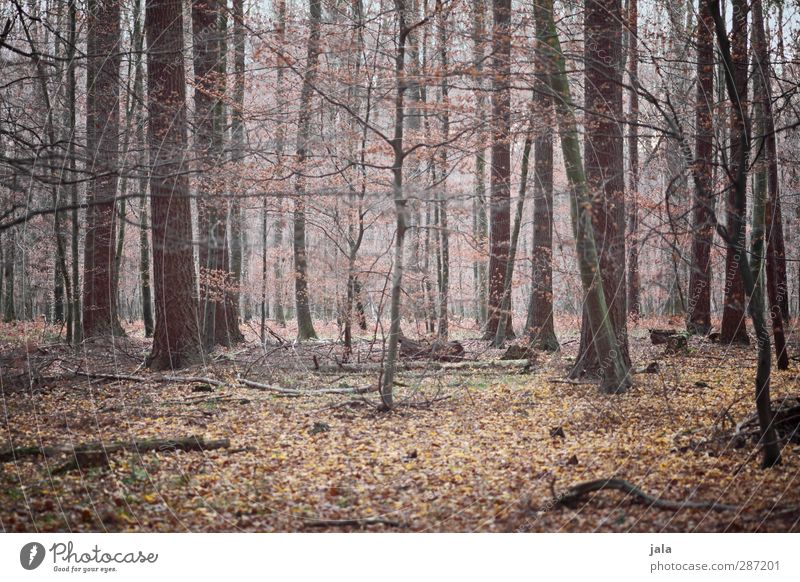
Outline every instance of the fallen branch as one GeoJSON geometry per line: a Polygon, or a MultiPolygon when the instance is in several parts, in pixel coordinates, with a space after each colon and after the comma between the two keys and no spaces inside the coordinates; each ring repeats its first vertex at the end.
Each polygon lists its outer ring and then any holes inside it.
{"type": "Polygon", "coordinates": [[[97,455],[105,456],[112,453],[124,450],[142,453],[153,451],[200,451],[223,448],[227,448],[231,445],[229,439],[224,439],[205,441],[202,437],[191,436],[173,439],[154,439],[123,441],[116,441],[108,443],[96,442],[78,445],[11,447],[0,450],[0,463],[12,462],[29,457],[54,457],[62,455],[73,456],[78,462],[79,466],[81,458],[91,462],[97,455]]]}
{"type": "Polygon", "coordinates": [[[362,527],[372,525],[383,525],[391,527],[403,528],[407,525],[397,521],[381,518],[360,518],[362,519],[318,520],[312,520],[303,522],[303,527],[308,528],[343,527],[362,527]]]}
{"type": "Polygon", "coordinates": [[[624,480],[611,478],[613,479],[601,479],[587,482],[576,485],[556,497],[556,502],[561,505],[571,506],[577,503],[590,493],[605,490],[619,490],[639,501],[653,507],[672,510],[693,509],[699,509],[719,511],[738,511],[740,507],[709,501],[677,501],[661,499],[648,494],[632,484],[624,480]]]}
{"type": "Polygon", "coordinates": [[[175,382],[198,383],[206,383],[217,387],[224,386],[225,382],[211,378],[195,376],[167,376],[169,375],[147,377],[122,374],[98,373],[73,370],[65,367],[65,370],[76,375],[96,379],[101,379],[122,381],[147,382],[175,382]]]}
{"type": "MultiPolygon", "coordinates": [[[[481,369],[503,369],[528,368],[532,363],[527,359],[520,360],[499,360],[477,361],[444,362],[426,361],[414,361],[398,362],[396,366],[398,370],[447,370],[451,371],[481,369]]],[[[356,373],[380,371],[383,367],[382,363],[343,364],[320,366],[319,373],[341,373],[345,372],[356,373]]]]}
{"type": "Polygon", "coordinates": [[[238,381],[248,387],[260,390],[268,391],[291,396],[308,396],[324,394],[363,394],[375,391],[377,389],[371,386],[365,387],[331,388],[308,389],[302,390],[286,388],[264,384],[243,378],[237,378],[238,381]]]}

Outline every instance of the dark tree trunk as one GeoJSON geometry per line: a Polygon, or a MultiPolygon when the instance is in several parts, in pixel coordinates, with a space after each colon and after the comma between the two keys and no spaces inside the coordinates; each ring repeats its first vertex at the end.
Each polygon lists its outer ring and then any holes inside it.
{"type": "Polygon", "coordinates": [[[788,321],[787,302],[788,292],[780,194],[774,118],[772,108],[771,71],[767,38],[765,32],[762,0],[755,0],[752,5],[753,13],[755,75],[760,94],[761,113],[763,122],[762,130],[764,145],[761,155],[765,157],[767,190],[768,194],[766,205],[766,239],[767,245],[766,258],[767,292],[769,303],[769,310],[775,344],[777,367],[781,370],[788,370],[789,362],[784,327],[784,322],[788,321]]]}
{"type": "Polygon", "coordinates": [[[186,92],[183,58],[183,17],[181,0],[149,0],[146,5],[145,27],[148,47],[148,81],[149,143],[151,174],[150,180],[155,303],[155,326],[153,348],[147,363],[154,369],[180,368],[199,362],[204,354],[198,321],[198,310],[192,241],[191,215],[188,178],[184,172],[183,161],[187,147],[186,92]]]}
{"type": "MultiPolygon", "coordinates": [[[[226,287],[224,298],[225,332],[228,345],[244,342],[244,338],[239,325],[241,317],[240,292],[248,264],[245,249],[246,234],[243,227],[244,218],[240,200],[242,188],[238,187],[231,198],[229,228],[231,232],[230,253],[230,266],[226,265],[226,272],[230,273],[232,285],[226,287]]],[[[233,104],[231,115],[231,154],[234,159],[234,172],[240,173],[239,166],[245,154],[244,96],[245,88],[245,41],[243,0],[232,0],[234,69],[233,104]]],[[[225,33],[227,11],[223,0],[220,26],[222,30],[220,37],[220,59],[219,74],[226,79],[225,69],[227,38],[225,33]]],[[[217,122],[220,139],[224,134],[226,123],[224,102],[220,101],[217,107],[217,122]]],[[[250,319],[250,313],[245,312],[246,319],[250,319]]],[[[220,82],[224,92],[224,81],[220,82]]]]}
{"type": "Polygon", "coordinates": [[[629,201],[629,214],[628,225],[629,231],[627,305],[628,313],[636,319],[641,315],[640,296],[639,251],[638,230],[639,226],[638,197],[639,166],[638,137],[639,108],[638,93],[638,0],[629,0],[628,14],[629,68],[630,85],[632,89],[629,93],[630,120],[628,143],[630,174],[629,201]]]}
{"type": "MultiPolygon", "coordinates": [[[[745,294],[739,264],[743,259],[741,255],[742,247],[738,245],[728,245],[726,257],[726,271],[725,298],[721,330],[721,341],[725,343],[748,343],[745,307],[745,294]]],[[[747,107],[748,55],[747,20],[749,13],[748,0],[732,0],[734,16],[730,36],[733,80],[737,96],[742,107],[747,107]]],[[[737,174],[742,156],[743,141],[742,133],[749,133],[744,116],[739,105],[731,103],[730,110],[730,157],[729,172],[733,177],[737,174]]],[[[737,208],[735,188],[731,185],[727,190],[727,229],[732,232],[734,223],[745,220],[746,205],[742,208],[737,208]]]]}
{"type": "Polygon", "coordinates": [[[601,364],[600,373],[602,377],[601,390],[608,393],[623,393],[630,385],[629,367],[625,361],[607,304],[603,278],[597,278],[600,263],[595,240],[595,231],[592,218],[592,206],[579,145],[576,119],[567,77],[565,62],[553,19],[552,0],[541,0],[534,8],[539,32],[538,39],[549,60],[552,72],[548,80],[554,95],[563,158],[570,187],[571,215],[577,255],[589,324],[601,364]]]}
{"type": "MultiPolygon", "coordinates": [[[[490,215],[489,305],[485,339],[494,339],[502,312],[503,291],[510,244],[510,93],[509,80],[511,68],[511,33],[510,28],[511,0],[493,0],[494,14],[494,24],[492,36],[493,51],[492,68],[492,125],[490,215]]],[[[507,333],[512,333],[511,314],[508,313],[507,333]]]]}
{"type": "MultiPolygon", "coordinates": [[[[621,128],[623,116],[622,105],[621,4],[619,0],[585,0],[585,121],[584,162],[588,189],[593,199],[592,211],[595,237],[607,303],[623,361],[630,367],[627,331],[624,178],[623,154],[624,144],[621,128]]],[[[584,308],[579,354],[572,376],[600,372],[601,365],[598,361],[588,314],[584,308]]]]}
{"type": "Polygon", "coordinates": [[[90,0],[88,7],[87,72],[87,104],[86,123],[89,170],[94,176],[88,183],[84,270],[83,309],[83,337],[123,334],[117,315],[117,290],[114,277],[115,246],[116,238],[114,215],[118,181],[117,164],[119,141],[119,71],[121,56],[120,43],[120,4],[115,0],[90,0]]]}
{"type": "MultiPolygon", "coordinates": [[[[544,51],[540,48],[536,53],[536,80],[537,102],[536,113],[540,121],[539,132],[534,141],[533,241],[532,260],[532,289],[526,326],[532,345],[542,350],[553,351],[560,349],[554,330],[552,275],[553,194],[553,128],[555,123],[552,97],[548,90],[549,62],[544,51]]],[[[544,38],[546,34],[542,20],[536,19],[537,37],[544,38]]]]}
{"type": "MultiPolygon", "coordinates": [[[[295,184],[294,233],[295,290],[296,315],[298,326],[298,336],[300,340],[313,339],[317,337],[313,324],[310,308],[306,243],[306,197],[305,178],[298,173],[295,184]]],[[[309,0],[310,29],[307,47],[306,67],[301,93],[297,140],[296,159],[301,172],[308,156],[310,135],[312,88],[315,81],[317,64],[319,55],[321,4],[321,0],[309,0]]]]}
{"type": "MultiPolygon", "coordinates": [[[[724,64],[725,84],[732,109],[739,111],[740,131],[737,141],[739,160],[730,160],[736,169],[735,174],[729,166],[728,172],[732,193],[732,207],[731,220],[724,234],[729,250],[733,247],[741,259],[736,265],[741,275],[742,285],[750,300],[749,310],[757,340],[758,352],[755,386],[755,400],[761,433],[761,443],[763,448],[762,466],[768,468],[781,463],[780,446],[773,421],[770,396],[771,366],[771,353],[770,338],[764,317],[764,301],[755,280],[745,248],[744,220],[746,205],[747,163],[750,147],[750,129],[742,89],[734,56],[738,54],[733,48],[738,37],[733,34],[729,42],[724,18],[721,14],[719,0],[708,0],[714,20],[717,39],[724,64]]],[[[734,28],[746,25],[747,12],[741,0],[737,0],[739,8],[734,10],[734,28]]]]}
{"type": "Polygon", "coordinates": [[[695,172],[700,184],[695,187],[693,206],[692,259],[690,275],[687,330],[693,333],[708,334],[711,329],[710,303],[711,293],[711,277],[710,252],[713,240],[714,228],[712,217],[714,203],[712,182],[713,162],[713,146],[714,134],[712,108],[714,100],[714,54],[713,21],[708,2],[700,1],[697,31],[697,75],[695,117],[696,132],[695,151],[695,172]]]}

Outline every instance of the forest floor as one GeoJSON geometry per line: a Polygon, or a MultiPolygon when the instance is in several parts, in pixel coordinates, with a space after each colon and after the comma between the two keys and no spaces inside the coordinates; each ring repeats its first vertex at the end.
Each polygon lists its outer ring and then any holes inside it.
{"type": "MultiPolygon", "coordinates": [[[[376,393],[344,393],[346,388],[369,388],[377,383],[378,370],[355,372],[335,369],[342,348],[329,340],[300,346],[275,340],[265,348],[257,341],[213,353],[206,365],[179,373],[221,380],[219,386],[200,381],[167,381],[141,367],[149,345],[138,328],[113,343],[86,341],[77,352],[53,340],[48,329],[27,324],[0,327],[0,394],[2,398],[0,449],[186,437],[230,440],[227,448],[198,451],[112,451],[96,466],[68,467],[70,455],[22,457],[0,464],[0,528],[4,531],[592,531],[800,531],[800,444],[786,443],[781,466],[762,471],[758,448],[752,440],[731,439],[737,425],[754,413],[754,348],[726,347],[693,337],[686,352],[675,356],[650,343],[645,322],[631,330],[632,358],[637,369],[657,362],[657,373],[636,373],[633,388],[621,395],[602,395],[594,383],[565,381],[577,350],[577,331],[573,330],[558,329],[563,348],[558,354],[539,353],[530,368],[413,369],[400,372],[396,410],[380,413],[376,393]],[[599,491],[566,508],[557,497],[579,482],[610,478],[625,479],[653,497],[675,501],[708,501],[734,506],[726,509],[661,509],[620,491],[599,491]],[[247,387],[236,378],[248,378],[272,387],[302,391],[301,395],[247,387]],[[76,371],[134,376],[130,379],[93,378],[77,375],[76,371]],[[322,393],[334,387],[343,393],[322,393]]],[[[790,371],[773,374],[772,399],[798,395],[798,361],[793,359],[790,371]]],[[[501,355],[479,340],[463,340],[469,359],[491,360],[501,355]]],[[[381,345],[361,341],[352,359],[379,362],[381,345]]]]}

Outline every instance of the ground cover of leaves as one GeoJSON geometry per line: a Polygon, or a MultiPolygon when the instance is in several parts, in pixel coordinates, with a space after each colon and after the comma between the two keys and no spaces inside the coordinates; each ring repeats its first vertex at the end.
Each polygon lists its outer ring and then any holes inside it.
{"type": "MultiPolygon", "coordinates": [[[[753,412],[754,349],[729,348],[693,339],[688,353],[670,356],[647,342],[646,329],[632,333],[633,360],[638,368],[657,361],[659,373],[635,375],[634,387],[623,395],[602,395],[592,383],[569,383],[564,380],[577,348],[573,340],[557,355],[539,354],[530,370],[413,370],[400,373],[399,407],[391,413],[377,411],[375,394],[289,397],[244,387],[233,379],[237,373],[271,384],[311,390],[319,387],[370,386],[377,373],[325,375],[315,371],[316,362],[289,346],[267,351],[256,345],[218,354],[205,368],[181,372],[211,376],[228,382],[216,388],[200,383],[102,380],[78,377],[68,371],[77,367],[154,377],[138,367],[147,342],[136,337],[77,354],[57,344],[25,343],[23,359],[18,344],[2,345],[0,447],[189,436],[231,439],[231,448],[199,452],[113,453],[108,466],[54,473],[64,459],[26,459],[0,464],[0,528],[4,531],[298,531],[310,530],[442,531],[800,531],[800,445],[787,444],[781,467],[760,470],[758,450],[753,442],[735,443],[725,436],[753,412]],[[553,499],[573,484],[611,476],[627,480],[652,495],[671,500],[717,501],[740,508],[726,511],[655,509],[617,491],[598,492],[574,507],[562,507],[553,499]],[[372,520],[379,522],[341,526],[315,522],[319,520],[372,520]],[[24,371],[34,362],[42,372],[35,382],[25,381],[24,371]]],[[[797,360],[790,371],[773,374],[773,398],[799,394],[797,360]]],[[[466,343],[469,357],[493,358],[499,355],[477,341],[466,343]]]]}

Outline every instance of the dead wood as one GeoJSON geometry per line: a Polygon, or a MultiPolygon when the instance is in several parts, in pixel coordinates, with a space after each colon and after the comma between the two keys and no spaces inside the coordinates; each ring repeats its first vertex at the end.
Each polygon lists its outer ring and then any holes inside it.
{"type": "Polygon", "coordinates": [[[12,462],[31,457],[44,457],[49,458],[63,455],[72,456],[76,466],[96,466],[100,464],[107,464],[107,454],[125,450],[140,453],[155,451],[201,451],[230,447],[230,442],[227,438],[207,441],[197,435],[178,438],[154,439],[123,441],[114,441],[109,443],[97,442],[75,445],[34,446],[10,447],[0,450],[0,463],[12,462]]]}
{"type": "Polygon", "coordinates": [[[649,494],[627,481],[613,478],[611,479],[602,479],[581,483],[570,488],[565,492],[556,496],[556,502],[561,505],[572,506],[579,502],[590,493],[605,490],[616,490],[624,492],[635,500],[652,507],[671,510],[694,509],[721,511],[739,511],[738,506],[724,504],[713,501],[691,501],[687,500],[679,501],[662,499],[649,494]]]}
{"type": "Polygon", "coordinates": [[[457,341],[451,341],[447,342],[437,339],[430,343],[414,340],[405,336],[399,337],[400,351],[400,357],[403,359],[420,360],[427,360],[445,362],[458,362],[463,360],[465,352],[463,345],[457,341]]]}
{"type": "Polygon", "coordinates": [[[384,525],[390,527],[405,528],[406,525],[398,521],[381,518],[362,518],[358,519],[309,520],[303,523],[303,527],[308,528],[343,527],[363,527],[373,525],[384,525]]]}

